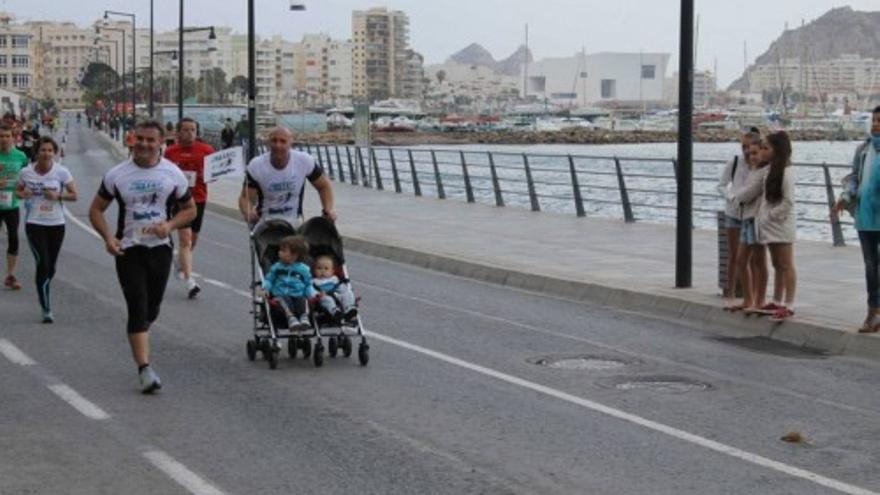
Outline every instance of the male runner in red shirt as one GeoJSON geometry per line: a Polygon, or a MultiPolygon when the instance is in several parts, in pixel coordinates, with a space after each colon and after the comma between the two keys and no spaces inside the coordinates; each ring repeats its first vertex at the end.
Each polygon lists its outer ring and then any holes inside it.
{"type": "Polygon", "coordinates": [[[193,252],[200,232],[207,200],[207,186],[204,180],[204,158],[215,152],[214,148],[207,144],[196,139],[198,132],[198,125],[196,121],[188,117],[182,119],[177,126],[177,142],[166,149],[165,157],[176,164],[183,172],[187,179],[197,210],[197,215],[195,219],[189,226],[178,230],[179,244],[179,269],[186,284],[189,298],[195,298],[201,289],[192,277],[192,263],[193,252]]]}

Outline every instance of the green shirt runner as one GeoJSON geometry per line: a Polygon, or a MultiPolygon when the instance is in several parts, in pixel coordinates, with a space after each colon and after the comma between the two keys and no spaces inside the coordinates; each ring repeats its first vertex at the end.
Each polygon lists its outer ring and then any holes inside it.
{"type": "Polygon", "coordinates": [[[27,156],[20,150],[14,148],[7,153],[0,152],[0,184],[4,184],[0,189],[0,210],[13,210],[19,208],[19,201],[15,194],[16,187],[21,170],[28,165],[28,161],[27,156]]]}

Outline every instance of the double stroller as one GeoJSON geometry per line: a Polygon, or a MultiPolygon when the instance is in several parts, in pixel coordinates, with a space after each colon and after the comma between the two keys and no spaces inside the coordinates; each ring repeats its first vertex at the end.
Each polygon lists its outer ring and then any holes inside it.
{"type": "Polygon", "coordinates": [[[260,352],[272,369],[277,368],[283,340],[287,342],[288,355],[293,360],[300,352],[305,359],[312,359],[315,367],[322,366],[324,359],[324,339],[327,338],[327,350],[330,357],[334,358],[340,353],[347,358],[353,353],[353,339],[359,339],[357,354],[361,365],[366,366],[369,360],[369,346],[365,337],[361,316],[341,321],[330,314],[322,307],[317,298],[310,298],[308,302],[308,317],[310,326],[304,329],[293,329],[288,324],[288,317],[279,302],[268,295],[264,297],[258,291],[262,284],[264,275],[278,259],[279,243],[285,237],[298,234],[303,236],[309,244],[309,255],[313,260],[320,256],[332,256],[335,262],[336,276],[342,281],[348,280],[342,242],[334,223],[322,217],[313,217],[297,230],[285,220],[271,219],[259,223],[252,231],[250,237],[251,242],[253,337],[247,341],[246,348],[248,358],[253,361],[260,352]]]}

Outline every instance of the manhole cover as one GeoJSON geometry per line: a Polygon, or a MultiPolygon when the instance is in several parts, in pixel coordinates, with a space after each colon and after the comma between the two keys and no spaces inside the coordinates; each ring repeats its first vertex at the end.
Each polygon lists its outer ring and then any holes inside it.
{"type": "Polygon", "coordinates": [[[755,352],[782,357],[801,359],[823,359],[829,356],[829,352],[804,346],[798,346],[764,337],[716,337],[715,340],[723,343],[732,345],[755,352]]]}
{"type": "Polygon", "coordinates": [[[571,370],[579,370],[600,371],[618,369],[626,366],[630,363],[621,359],[603,356],[581,355],[551,355],[528,359],[529,363],[554,369],[571,370]]]}
{"type": "Polygon", "coordinates": [[[609,380],[603,383],[604,386],[626,391],[647,390],[655,391],[664,393],[677,394],[698,391],[708,390],[712,388],[711,384],[683,377],[662,375],[662,376],[618,377],[609,380]]]}

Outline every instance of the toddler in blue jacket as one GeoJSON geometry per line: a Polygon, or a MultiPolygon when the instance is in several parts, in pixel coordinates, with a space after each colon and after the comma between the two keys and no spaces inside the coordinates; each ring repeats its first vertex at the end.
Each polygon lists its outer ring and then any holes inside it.
{"type": "Polygon", "coordinates": [[[289,323],[289,329],[293,331],[306,329],[310,326],[308,314],[307,298],[315,295],[310,268],[303,262],[308,253],[308,244],[302,236],[289,236],[282,239],[279,244],[279,261],[273,264],[263,280],[262,288],[278,300],[287,315],[289,323]]]}

